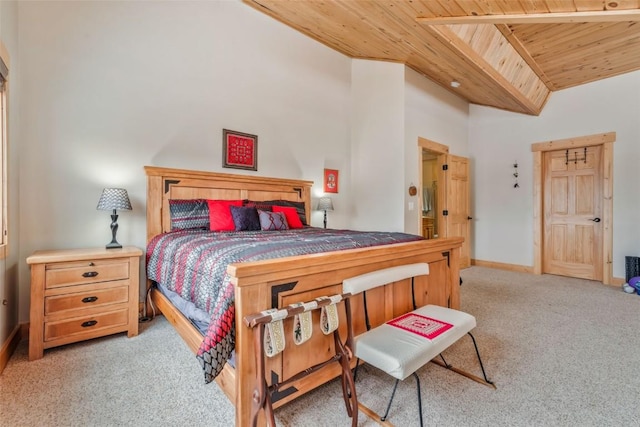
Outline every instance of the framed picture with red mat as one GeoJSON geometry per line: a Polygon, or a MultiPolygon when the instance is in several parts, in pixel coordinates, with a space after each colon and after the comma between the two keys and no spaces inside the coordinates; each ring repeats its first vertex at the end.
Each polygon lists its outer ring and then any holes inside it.
{"type": "Polygon", "coordinates": [[[324,193],[338,193],[338,181],[339,171],[334,169],[328,169],[324,168],[324,193]]]}
{"type": "Polygon", "coordinates": [[[223,167],[257,171],[257,149],[258,139],[257,135],[223,129],[223,167]]]}

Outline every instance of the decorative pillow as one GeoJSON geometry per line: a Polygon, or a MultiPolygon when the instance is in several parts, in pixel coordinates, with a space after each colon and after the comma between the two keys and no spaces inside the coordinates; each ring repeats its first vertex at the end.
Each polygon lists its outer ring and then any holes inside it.
{"type": "Polygon", "coordinates": [[[209,216],[209,208],[206,200],[202,199],[170,199],[169,203],[171,226],[171,230],[190,229],[209,229],[210,225],[209,216]]]}
{"type": "Polygon", "coordinates": [[[258,212],[256,208],[250,207],[242,207],[230,205],[230,210],[233,220],[235,227],[235,231],[256,231],[261,229],[261,224],[259,219],[258,212]]]}
{"type": "MultiPolygon", "coordinates": [[[[297,202],[285,200],[272,200],[268,201],[260,202],[261,203],[268,204],[273,206],[275,205],[295,208],[295,209],[300,220],[303,225],[308,225],[306,221],[305,204],[304,202],[297,202]]],[[[291,227],[291,224],[288,225],[291,227]]]]}
{"type": "Polygon", "coordinates": [[[285,230],[289,229],[287,221],[284,213],[280,212],[275,212],[260,210],[258,210],[260,225],[262,230],[285,230]]]}
{"type": "Polygon", "coordinates": [[[284,213],[289,227],[290,229],[294,229],[303,228],[303,224],[299,217],[297,212],[294,207],[289,207],[274,205],[272,208],[273,212],[277,213],[279,212],[284,213]]]}
{"type": "Polygon", "coordinates": [[[243,207],[253,207],[257,209],[258,210],[268,211],[272,211],[272,206],[273,205],[262,202],[257,201],[245,200],[243,207]]]}
{"type": "Polygon", "coordinates": [[[207,200],[209,211],[210,231],[235,231],[235,225],[231,215],[230,206],[242,206],[242,200],[207,200]]]}

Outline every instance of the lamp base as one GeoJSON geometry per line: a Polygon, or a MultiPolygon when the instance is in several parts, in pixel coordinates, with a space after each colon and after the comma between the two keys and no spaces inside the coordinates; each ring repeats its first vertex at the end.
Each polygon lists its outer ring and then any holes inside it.
{"type": "Polygon", "coordinates": [[[112,216],[111,214],[111,216],[112,222],[110,226],[112,233],[112,241],[108,244],[106,245],[106,249],[117,249],[122,248],[122,245],[117,242],[116,238],[116,234],[118,229],[118,225],[117,222],[118,216],[115,209],[114,208],[112,216]]]}

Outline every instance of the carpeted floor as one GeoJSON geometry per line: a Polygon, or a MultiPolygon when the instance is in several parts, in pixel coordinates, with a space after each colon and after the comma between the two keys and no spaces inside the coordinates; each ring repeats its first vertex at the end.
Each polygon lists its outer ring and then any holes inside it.
{"type": "MultiPolygon", "coordinates": [[[[537,276],[478,267],[462,270],[462,309],[476,316],[478,325],[474,331],[488,375],[496,384],[497,390],[481,385],[431,363],[419,370],[426,425],[453,426],[640,426],[640,296],[625,294],[620,289],[589,281],[551,276],[537,276]]],[[[0,378],[0,426],[227,426],[233,424],[233,407],[215,384],[204,385],[199,364],[178,335],[162,316],[149,323],[142,324],[140,336],[129,339],[123,334],[47,350],[43,359],[29,363],[27,343],[22,342],[0,378]]],[[[333,381],[276,411],[279,426],[350,426],[343,404],[339,383],[333,381]]],[[[384,412],[394,380],[370,367],[359,370],[357,384],[358,400],[380,413],[384,412]]],[[[415,382],[409,378],[399,385],[389,418],[397,427],[418,425],[415,382]]],[[[445,353],[448,362],[480,376],[471,339],[463,338],[445,353]]],[[[360,413],[359,426],[376,426],[376,422],[360,413]]]]}

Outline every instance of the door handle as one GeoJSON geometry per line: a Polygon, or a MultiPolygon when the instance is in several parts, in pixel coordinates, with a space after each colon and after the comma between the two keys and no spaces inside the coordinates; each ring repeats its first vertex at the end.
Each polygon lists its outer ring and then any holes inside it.
{"type": "Polygon", "coordinates": [[[468,220],[472,220],[473,218],[470,216],[467,217],[468,220]]]}
{"type": "Polygon", "coordinates": [[[592,221],[597,223],[601,221],[601,219],[597,217],[593,219],[591,219],[592,221]]]}

